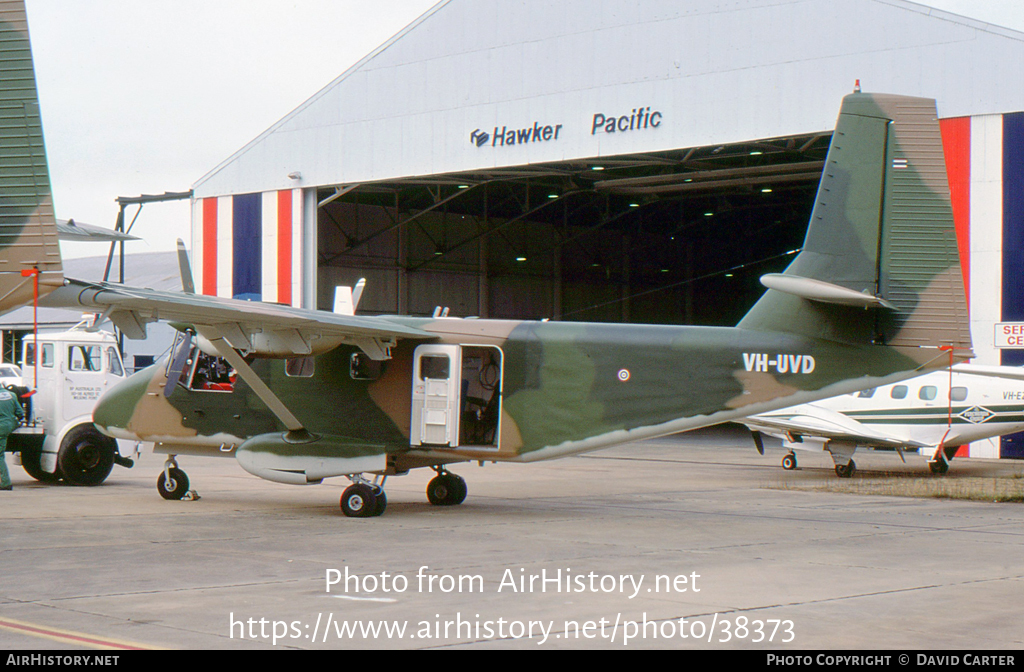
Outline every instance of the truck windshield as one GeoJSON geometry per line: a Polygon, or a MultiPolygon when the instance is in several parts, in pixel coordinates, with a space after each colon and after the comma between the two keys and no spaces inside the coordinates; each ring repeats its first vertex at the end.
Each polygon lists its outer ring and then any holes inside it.
{"type": "Polygon", "coordinates": [[[102,368],[102,351],[100,346],[96,345],[70,345],[68,349],[69,371],[101,372],[102,368]]]}

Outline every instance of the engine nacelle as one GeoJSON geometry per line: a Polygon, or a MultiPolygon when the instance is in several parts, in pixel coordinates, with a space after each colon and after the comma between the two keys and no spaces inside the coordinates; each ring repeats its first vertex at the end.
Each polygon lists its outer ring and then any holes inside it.
{"type": "Polygon", "coordinates": [[[289,440],[287,433],[273,433],[256,436],[243,443],[236,451],[236,459],[242,468],[252,474],[269,481],[292,485],[314,485],[326,478],[371,472],[384,472],[387,467],[386,447],[380,444],[372,444],[344,437],[330,436],[315,436],[306,441],[289,440]]]}

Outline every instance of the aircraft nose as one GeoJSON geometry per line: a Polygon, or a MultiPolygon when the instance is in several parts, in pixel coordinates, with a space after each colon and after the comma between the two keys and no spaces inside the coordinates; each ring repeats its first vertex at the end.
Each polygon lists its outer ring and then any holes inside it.
{"type": "Polygon", "coordinates": [[[138,439],[129,429],[137,406],[144,396],[153,371],[146,370],[138,373],[119,383],[102,395],[93,411],[93,421],[100,430],[109,435],[117,438],[138,439]]]}

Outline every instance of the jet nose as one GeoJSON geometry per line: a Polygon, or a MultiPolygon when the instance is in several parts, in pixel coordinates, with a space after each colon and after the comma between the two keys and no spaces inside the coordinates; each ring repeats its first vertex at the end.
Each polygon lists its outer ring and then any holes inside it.
{"type": "Polygon", "coordinates": [[[113,387],[101,396],[93,412],[93,422],[102,432],[113,437],[134,440],[139,438],[131,430],[132,421],[139,403],[145,395],[148,384],[153,374],[152,370],[148,369],[137,373],[113,387]]]}

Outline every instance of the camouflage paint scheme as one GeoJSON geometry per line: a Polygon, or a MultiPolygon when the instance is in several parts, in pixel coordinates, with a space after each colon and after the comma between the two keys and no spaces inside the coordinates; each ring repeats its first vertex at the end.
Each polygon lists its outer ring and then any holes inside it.
{"type": "Polygon", "coordinates": [[[51,193],[26,15],[23,0],[0,0],[0,51],[3,55],[3,65],[0,69],[0,147],[4,147],[0,159],[0,300],[0,313],[33,302],[33,278],[22,273],[39,270],[39,293],[44,294],[63,283],[62,267],[51,193]]]}
{"type": "MultiPolygon", "coordinates": [[[[22,145],[4,140],[4,209],[0,214],[0,310],[26,302],[24,284],[10,287],[26,267],[39,268],[47,285],[62,283],[41,304],[103,313],[129,338],[144,338],[148,322],[181,321],[206,352],[227,359],[241,376],[229,393],[192,390],[168,382],[169,361],[139,372],[104,395],[94,413],[96,426],[113,437],[153,441],[162,453],[236,456],[243,468],[271,480],[304,484],[346,474],[356,482],[341,499],[347,515],[380,515],[387,500],[361,480],[360,473],[395,474],[426,466],[438,468],[440,480],[449,476],[439,465],[467,460],[528,461],[548,459],[705,426],[908,378],[970,356],[971,345],[962,280],[934,100],[857,93],[845,98],[803,248],[790,267],[756,305],[736,328],[719,328],[354,316],[66,279],[60,271],[23,0],[0,0],[0,25],[8,59],[18,63],[16,81],[3,80],[2,114],[23,121],[22,145]],[[433,343],[500,348],[502,355],[499,438],[483,446],[411,445],[415,347],[433,343]],[[355,352],[387,366],[375,381],[353,379],[349,362],[355,352]],[[315,360],[313,377],[288,377],[284,359],[315,360]]],[[[466,487],[448,479],[442,489],[462,491],[447,503],[461,503],[466,487]]],[[[175,480],[168,462],[161,488],[175,480]]]]}
{"type": "MultiPolygon", "coordinates": [[[[718,423],[801,402],[891,382],[949,363],[951,357],[937,347],[954,346],[958,361],[971,349],[962,282],[933,100],[854,93],[844,103],[804,247],[785,274],[823,281],[885,299],[894,310],[823,303],[770,289],[736,328],[720,328],[446,319],[377,318],[428,336],[398,340],[385,374],[375,382],[355,381],[348,374],[348,359],[358,349],[343,345],[318,357],[313,379],[288,378],[281,361],[259,360],[254,368],[312,434],[334,437],[337,457],[371,443],[390,456],[389,472],[402,472],[413,466],[471,459],[530,461],[561,456],[718,423]],[[413,348],[424,342],[497,346],[504,354],[501,437],[497,450],[410,447],[413,348]],[[809,356],[815,364],[781,372],[777,361],[806,362],[809,356]],[[772,366],[751,365],[762,355],[772,366]]],[[[160,442],[162,452],[193,453],[212,450],[225,455],[254,436],[284,431],[271,412],[241,383],[232,395],[209,395],[178,388],[168,400],[152,391],[164,389],[166,365],[141,373],[103,399],[94,419],[104,431],[160,442]]],[[[302,452],[295,446],[259,447],[263,450],[302,452]]]]}

